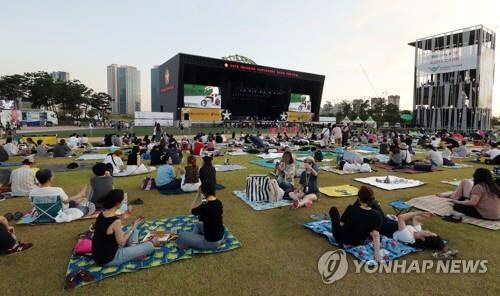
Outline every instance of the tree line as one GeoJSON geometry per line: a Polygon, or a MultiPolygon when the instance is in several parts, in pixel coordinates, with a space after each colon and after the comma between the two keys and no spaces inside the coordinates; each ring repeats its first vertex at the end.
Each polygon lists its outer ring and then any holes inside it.
{"type": "Polygon", "coordinates": [[[378,127],[385,122],[389,122],[391,125],[397,122],[400,122],[400,115],[405,113],[412,114],[412,112],[407,110],[400,111],[399,106],[392,104],[387,104],[381,100],[371,105],[369,100],[360,101],[356,101],[356,105],[351,101],[344,100],[339,103],[337,111],[332,103],[328,101],[321,107],[320,114],[322,116],[335,116],[338,123],[346,117],[352,120],[356,119],[359,116],[364,121],[371,116],[377,123],[378,127]]]}
{"type": "Polygon", "coordinates": [[[78,80],[60,81],[62,80],[54,80],[50,74],[43,71],[20,74],[8,75],[0,77],[0,99],[16,101],[16,106],[20,106],[20,102],[29,102],[34,109],[41,108],[56,112],[59,119],[87,120],[97,118],[97,120],[102,120],[107,118],[111,109],[111,103],[113,100],[107,93],[94,91],[93,89],[88,87],[78,80]]]}

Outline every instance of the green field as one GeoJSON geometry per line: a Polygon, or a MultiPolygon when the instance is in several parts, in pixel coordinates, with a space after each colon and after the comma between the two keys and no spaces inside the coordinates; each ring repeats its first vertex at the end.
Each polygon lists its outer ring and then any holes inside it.
{"type": "MultiPolygon", "coordinates": [[[[267,169],[249,163],[255,156],[229,157],[232,162],[246,166],[247,170],[219,173],[216,179],[227,187],[217,193],[224,205],[224,221],[231,231],[242,243],[242,248],[227,253],[198,256],[192,259],[114,277],[71,291],[76,295],[404,295],[500,295],[500,286],[498,278],[500,272],[499,233],[467,224],[454,224],[435,218],[425,226],[448,240],[450,247],[460,250],[460,259],[484,259],[489,261],[487,274],[436,274],[432,272],[423,274],[354,274],[355,267],[349,254],[349,272],[343,279],[331,285],[323,284],[317,269],[318,258],[325,252],[334,249],[325,239],[302,227],[312,213],[327,212],[331,206],[337,206],[341,210],[354,201],[354,197],[332,199],[324,196],[312,208],[295,210],[287,208],[256,212],[232,195],[231,191],[244,188],[246,176],[251,173],[268,173],[267,169]]],[[[89,220],[57,225],[29,226],[18,226],[16,230],[20,239],[34,243],[34,247],[29,251],[7,256],[0,256],[1,271],[0,288],[2,295],[68,295],[63,290],[66,268],[78,234],[89,226],[89,220]]],[[[139,186],[144,176],[115,178],[115,187],[125,189],[130,199],[139,197],[146,201],[144,205],[134,207],[134,216],[143,215],[147,218],[164,218],[188,213],[193,194],[170,196],[159,195],[156,191],[140,191],[139,186]]],[[[389,191],[374,189],[377,198],[383,205],[387,213],[393,212],[386,204],[392,200],[407,200],[413,197],[453,190],[451,186],[439,183],[443,180],[460,179],[472,176],[472,168],[410,175],[395,175],[425,181],[425,186],[405,190],[389,191]]],[[[87,184],[92,173],[88,170],[62,173],[57,173],[55,186],[61,186],[70,194],[76,193],[79,188],[87,184]]],[[[341,176],[322,171],[319,178],[320,186],[349,184],[361,186],[348,175],[341,176]]],[[[0,202],[0,213],[23,211],[29,208],[28,198],[17,198],[0,202]]],[[[431,259],[431,252],[426,251],[408,255],[405,259],[431,259]]],[[[70,163],[70,159],[43,159],[39,164],[58,163],[70,163]]],[[[226,157],[216,158],[215,163],[222,163],[226,157]]],[[[370,175],[383,175],[387,173],[380,171],[370,175]]],[[[360,174],[355,177],[367,176],[371,174],[360,174]]]]}

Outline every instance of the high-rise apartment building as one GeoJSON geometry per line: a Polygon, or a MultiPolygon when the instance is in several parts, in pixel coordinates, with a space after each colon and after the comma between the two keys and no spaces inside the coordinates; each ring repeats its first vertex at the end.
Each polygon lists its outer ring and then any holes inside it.
{"type": "Polygon", "coordinates": [[[140,78],[140,72],[137,68],[132,66],[112,64],[107,67],[107,82],[108,94],[113,98],[112,107],[112,111],[113,113],[133,115],[135,111],[141,111],[140,78]]]}

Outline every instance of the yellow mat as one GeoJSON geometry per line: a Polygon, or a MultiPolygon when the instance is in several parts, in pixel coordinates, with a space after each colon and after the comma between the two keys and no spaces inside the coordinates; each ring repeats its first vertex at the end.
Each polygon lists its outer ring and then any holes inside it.
{"type": "Polygon", "coordinates": [[[355,187],[351,185],[342,185],[338,186],[334,186],[320,187],[319,190],[320,192],[329,197],[343,197],[354,196],[358,194],[359,188],[355,187]]]}

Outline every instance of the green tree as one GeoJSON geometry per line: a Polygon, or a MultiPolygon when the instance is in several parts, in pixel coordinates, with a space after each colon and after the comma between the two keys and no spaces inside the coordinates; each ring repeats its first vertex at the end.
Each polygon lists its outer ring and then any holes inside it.
{"type": "Polygon", "coordinates": [[[28,89],[27,88],[27,83],[28,79],[23,75],[16,74],[14,75],[9,75],[0,77],[0,98],[7,100],[15,100],[18,107],[19,103],[27,96],[28,89]]]}
{"type": "Polygon", "coordinates": [[[333,110],[333,106],[331,102],[329,101],[327,101],[323,106],[320,111],[320,115],[323,116],[332,116],[334,115],[333,110]]]}
{"type": "Polygon", "coordinates": [[[390,122],[388,123],[392,125],[395,123],[400,121],[400,116],[399,107],[396,105],[392,104],[388,104],[385,109],[383,119],[384,117],[384,122],[390,122]]]}

